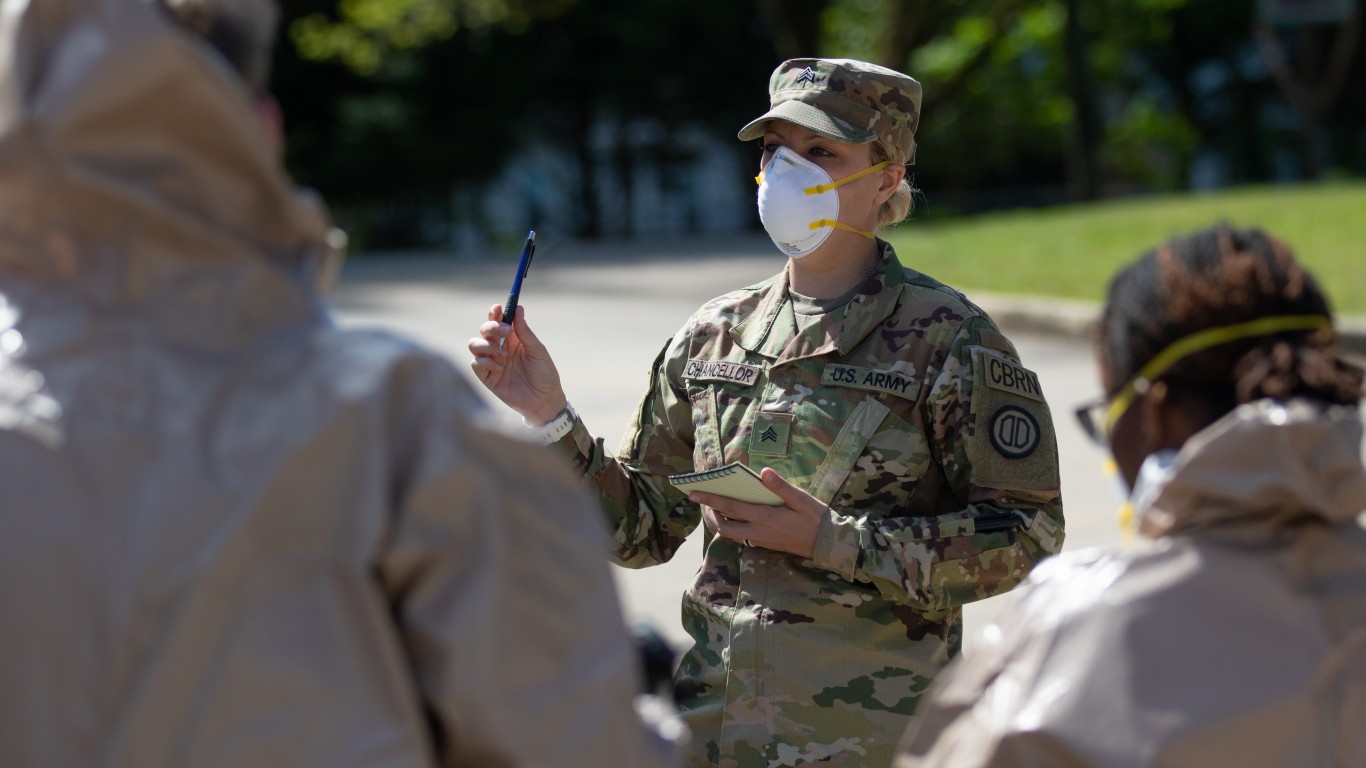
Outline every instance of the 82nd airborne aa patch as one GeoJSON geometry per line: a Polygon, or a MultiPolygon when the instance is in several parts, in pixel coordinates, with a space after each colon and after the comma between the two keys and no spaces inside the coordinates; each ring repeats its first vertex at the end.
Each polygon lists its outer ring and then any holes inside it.
{"type": "Polygon", "coordinates": [[[1039,424],[1035,417],[1023,408],[1012,405],[1004,405],[997,409],[991,419],[989,437],[994,448],[1004,456],[1015,459],[1027,457],[1038,447],[1041,438],[1039,424]]]}

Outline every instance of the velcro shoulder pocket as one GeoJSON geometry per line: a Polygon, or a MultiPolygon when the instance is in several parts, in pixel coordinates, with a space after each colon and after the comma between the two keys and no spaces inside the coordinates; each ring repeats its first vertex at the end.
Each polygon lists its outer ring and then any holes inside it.
{"type": "Polygon", "coordinates": [[[972,480],[975,485],[1006,490],[1046,491],[1059,489],[1057,444],[1050,413],[1036,375],[1013,358],[992,349],[977,347],[972,349],[973,377],[969,418],[974,432],[965,447],[972,467],[972,480]]]}

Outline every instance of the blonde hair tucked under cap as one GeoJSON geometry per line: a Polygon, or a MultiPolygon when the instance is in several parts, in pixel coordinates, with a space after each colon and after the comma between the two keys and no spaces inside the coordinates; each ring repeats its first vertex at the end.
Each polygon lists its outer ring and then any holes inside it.
{"type": "Polygon", "coordinates": [[[786,60],[775,69],[769,82],[770,110],[741,128],[737,135],[742,142],[762,137],[769,120],[778,119],[793,123],[836,141],[859,144],[880,140],[898,157],[895,162],[911,165],[915,160],[915,133],[919,122],[922,91],[920,83],[908,75],[871,63],[847,59],[804,59],[786,60]]]}

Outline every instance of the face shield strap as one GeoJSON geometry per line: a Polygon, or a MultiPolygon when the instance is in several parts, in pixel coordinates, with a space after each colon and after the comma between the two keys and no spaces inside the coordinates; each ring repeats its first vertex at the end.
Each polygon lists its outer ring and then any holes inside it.
{"type": "Polygon", "coordinates": [[[1106,435],[1112,433],[1114,426],[1138,395],[1145,391],[1149,385],[1179,362],[1192,354],[1233,341],[1289,331],[1305,331],[1331,328],[1331,318],[1319,315],[1268,316],[1244,323],[1207,329],[1178,340],[1162,350],[1144,365],[1113,399],[1105,414],[1106,435]]]}

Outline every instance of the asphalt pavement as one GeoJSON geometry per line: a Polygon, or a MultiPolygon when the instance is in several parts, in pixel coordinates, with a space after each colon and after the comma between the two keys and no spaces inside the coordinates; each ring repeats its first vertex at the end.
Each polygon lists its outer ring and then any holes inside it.
{"type": "MultiPolygon", "coordinates": [[[[662,346],[704,301],[734,288],[756,283],[782,269],[784,258],[762,235],[672,242],[650,246],[629,242],[585,245],[542,239],[521,294],[527,320],[553,353],[569,397],[591,431],[615,447],[646,385],[649,366],[662,346]]],[[[1068,532],[1064,549],[1125,544],[1116,518],[1120,500],[1115,479],[1102,471],[1106,454],[1084,436],[1072,415],[1073,407],[1099,393],[1085,331],[1095,308],[1076,303],[968,294],[994,316],[1019,349],[1024,364],[1036,372],[1052,409],[1058,438],[1068,532]]],[[[381,326],[401,331],[448,355],[467,371],[467,344],[492,305],[504,301],[517,262],[516,243],[503,259],[437,254],[357,260],[345,266],[331,300],[340,324],[381,326]]],[[[677,647],[687,642],[679,620],[680,599],[701,561],[699,536],[694,535],[670,564],[636,571],[615,568],[627,620],[647,620],[677,647]]],[[[993,613],[995,603],[990,599],[967,607],[967,652],[971,652],[971,633],[993,613]]],[[[495,407],[519,424],[513,412],[495,401],[495,407]]]]}

